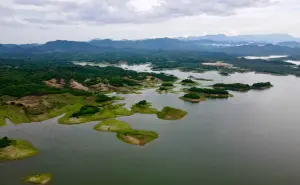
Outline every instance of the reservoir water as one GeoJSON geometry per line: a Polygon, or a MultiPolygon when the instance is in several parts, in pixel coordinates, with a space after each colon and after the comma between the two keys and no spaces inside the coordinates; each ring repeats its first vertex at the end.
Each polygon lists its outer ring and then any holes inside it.
{"type": "Polygon", "coordinates": [[[209,72],[201,74],[186,73],[177,71],[165,71],[180,77],[185,78],[192,74],[196,77],[214,79],[214,82],[202,82],[203,86],[218,82],[230,83],[238,82],[251,84],[257,82],[270,81],[275,87],[264,91],[250,91],[245,93],[233,92],[234,97],[226,100],[209,100],[197,104],[187,103],[177,98],[182,94],[158,94],[153,90],[145,90],[141,95],[125,95],[127,106],[144,99],[153,103],[153,106],[160,109],[165,106],[171,106],[185,110],[189,113],[184,119],[176,121],[159,120],[155,115],[137,115],[118,118],[129,123],[136,129],[152,130],[158,132],[160,138],[142,148],[119,141],[113,133],[102,133],[94,131],[93,127],[97,122],[72,126],[57,125],[57,118],[40,123],[22,124],[17,126],[10,124],[5,127],[0,128],[0,136],[6,136],[28,140],[42,151],[39,155],[25,160],[0,163],[0,179],[1,185],[22,185],[21,178],[34,173],[53,173],[54,177],[51,185],[144,185],[222,185],[293,185],[300,184],[300,124],[299,120],[300,90],[300,79],[293,76],[275,76],[263,74],[247,73],[242,74],[238,73],[228,76],[221,76],[214,72],[209,72]]]}

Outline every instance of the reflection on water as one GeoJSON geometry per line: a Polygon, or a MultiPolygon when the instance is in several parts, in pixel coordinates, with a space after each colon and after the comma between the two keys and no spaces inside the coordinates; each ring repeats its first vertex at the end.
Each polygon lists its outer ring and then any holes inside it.
{"type": "MultiPolygon", "coordinates": [[[[234,97],[226,100],[210,100],[196,104],[185,102],[178,99],[181,94],[158,94],[153,90],[145,90],[141,95],[124,95],[126,98],[125,102],[130,105],[139,100],[145,99],[152,102],[154,107],[160,109],[167,105],[182,109],[190,113],[183,120],[173,121],[160,120],[154,115],[141,115],[137,114],[129,117],[118,118],[129,123],[136,129],[152,130],[158,132],[160,138],[144,147],[139,147],[120,142],[113,133],[102,133],[94,131],[93,127],[97,122],[79,125],[67,126],[57,124],[57,118],[40,123],[24,124],[17,126],[11,125],[0,129],[0,136],[7,136],[31,140],[41,151],[38,156],[24,160],[5,163],[0,163],[0,185],[22,185],[20,178],[35,173],[54,173],[53,185],[80,185],[84,184],[95,185],[101,184],[114,185],[126,184],[137,185],[151,185],[155,184],[172,185],[197,185],[201,184],[210,185],[228,184],[233,185],[266,185],[299,184],[300,158],[300,126],[299,122],[300,86],[300,79],[293,76],[274,76],[263,74],[246,73],[244,74],[236,73],[229,76],[220,76],[216,71],[199,74],[199,77],[214,79],[214,82],[202,82],[209,84],[219,82],[231,83],[238,82],[251,84],[262,81],[270,81],[275,87],[264,91],[250,91],[245,93],[233,92],[234,97]]],[[[178,71],[165,71],[185,78],[191,74],[178,71]]]]}

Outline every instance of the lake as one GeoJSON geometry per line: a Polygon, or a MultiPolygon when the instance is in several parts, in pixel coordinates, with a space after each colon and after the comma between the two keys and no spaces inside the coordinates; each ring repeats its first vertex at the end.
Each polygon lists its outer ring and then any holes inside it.
{"type": "Polygon", "coordinates": [[[154,185],[204,185],[291,185],[300,184],[300,124],[299,120],[300,90],[300,79],[293,76],[275,76],[264,74],[246,73],[242,74],[238,73],[228,76],[220,76],[217,72],[195,73],[188,73],[170,70],[166,73],[171,73],[182,78],[186,78],[190,75],[205,78],[214,79],[214,82],[202,82],[204,86],[219,82],[229,83],[233,82],[250,83],[270,81],[275,87],[264,91],[250,91],[245,93],[233,92],[234,97],[226,100],[209,100],[196,104],[188,103],[178,99],[182,94],[158,94],[153,90],[145,90],[141,95],[125,95],[127,106],[144,99],[153,103],[153,106],[160,109],[165,106],[171,106],[185,110],[189,113],[184,119],[176,121],[159,120],[155,115],[137,115],[118,118],[129,123],[136,129],[152,130],[158,132],[160,138],[143,147],[139,147],[120,142],[113,133],[102,133],[94,131],[93,127],[97,122],[72,126],[58,125],[57,118],[39,123],[23,124],[18,126],[12,125],[0,128],[0,135],[29,140],[42,151],[39,155],[25,160],[0,163],[0,179],[1,185],[22,185],[20,178],[25,177],[33,173],[54,173],[54,178],[51,185],[121,185],[154,185]]]}

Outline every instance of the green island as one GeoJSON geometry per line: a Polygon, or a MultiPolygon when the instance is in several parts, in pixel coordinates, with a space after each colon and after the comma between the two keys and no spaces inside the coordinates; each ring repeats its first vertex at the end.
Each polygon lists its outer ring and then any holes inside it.
{"type": "Polygon", "coordinates": [[[243,92],[251,90],[251,86],[247,84],[237,83],[228,84],[220,83],[216,83],[218,84],[214,84],[213,87],[213,88],[217,89],[221,89],[234,91],[238,91],[243,92]]]}
{"type": "Polygon", "coordinates": [[[192,93],[188,93],[190,94],[186,94],[183,96],[179,98],[182,99],[182,100],[194,103],[198,103],[202,101],[205,101],[205,97],[203,96],[198,95],[200,94],[192,93]]]}
{"type": "Polygon", "coordinates": [[[135,145],[143,146],[157,138],[158,138],[158,134],[156,132],[152,131],[136,130],[132,129],[128,123],[114,119],[109,119],[111,120],[105,120],[95,126],[94,128],[96,131],[105,132],[116,132],[117,136],[117,138],[124,142],[135,145]]]}
{"type": "Polygon", "coordinates": [[[267,89],[273,87],[273,85],[269,82],[262,82],[258,83],[254,83],[251,87],[252,89],[257,90],[262,90],[267,89]]]}
{"type": "Polygon", "coordinates": [[[157,133],[153,131],[135,130],[128,130],[130,131],[117,132],[117,138],[127,143],[136,145],[143,146],[152,141],[158,138],[158,134],[157,133]]]}
{"type": "Polygon", "coordinates": [[[131,108],[133,113],[148,114],[155,114],[159,111],[157,109],[153,108],[152,107],[152,103],[145,101],[147,100],[143,100],[139,102],[132,106],[132,108],[131,108]]]}
{"type": "Polygon", "coordinates": [[[156,91],[161,94],[164,93],[172,93],[174,92],[173,88],[175,87],[173,83],[171,82],[165,82],[161,84],[161,85],[156,91]]]}
{"type": "Polygon", "coordinates": [[[157,117],[160,119],[167,120],[177,120],[181,119],[187,115],[187,112],[186,112],[182,110],[170,107],[164,107],[161,111],[157,113],[157,117]]]}
{"type": "Polygon", "coordinates": [[[0,139],[0,162],[3,161],[19,160],[22,159],[31,157],[37,155],[39,152],[39,150],[34,147],[30,142],[22,140],[9,139],[8,137],[3,137],[5,138],[0,139]]]}
{"type": "Polygon", "coordinates": [[[194,93],[204,96],[204,98],[210,98],[212,99],[217,98],[228,98],[233,96],[226,90],[221,89],[217,89],[201,88],[193,87],[187,90],[190,93],[194,93]]]}
{"type": "Polygon", "coordinates": [[[105,120],[95,126],[94,128],[96,131],[109,132],[116,132],[123,131],[132,130],[132,129],[128,123],[114,119],[107,119],[109,120],[105,120]]]}
{"type": "Polygon", "coordinates": [[[247,84],[237,83],[230,84],[218,83],[213,85],[213,88],[218,89],[228,90],[235,91],[245,92],[251,90],[251,89],[256,90],[262,90],[267,89],[273,87],[273,85],[269,82],[260,82],[258,83],[254,83],[252,86],[247,84]]]}
{"type": "Polygon", "coordinates": [[[180,82],[180,84],[187,86],[192,86],[199,85],[199,83],[197,83],[197,82],[190,79],[185,79],[180,82]]]}
{"type": "Polygon", "coordinates": [[[198,78],[191,75],[188,77],[191,79],[202,81],[213,81],[213,79],[202,78],[198,78]]]}
{"type": "Polygon", "coordinates": [[[39,174],[31,175],[25,178],[25,182],[31,183],[34,184],[45,185],[49,183],[50,183],[50,182],[52,179],[53,175],[49,173],[45,173],[43,174],[39,174]]]}

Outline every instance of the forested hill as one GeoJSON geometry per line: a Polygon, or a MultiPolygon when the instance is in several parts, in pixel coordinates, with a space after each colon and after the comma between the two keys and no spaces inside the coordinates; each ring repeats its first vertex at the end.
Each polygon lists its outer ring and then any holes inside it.
{"type": "Polygon", "coordinates": [[[143,82],[149,80],[149,78],[161,81],[173,81],[177,79],[177,77],[160,73],[139,73],[135,71],[126,70],[116,67],[104,67],[78,66],[71,63],[40,62],[40,63],[21,60],[16,60],[0,59],[0,97],[5,95],[15,97],[22,97],[28,95],[38,95],[62,93],[66,93],[67,92],[76,95],[90,95],[93,91],[102,92],[108,92],[113,89],[113,90],[123,92],[128,92],[137,87],[143,87],[143,82]]]}

